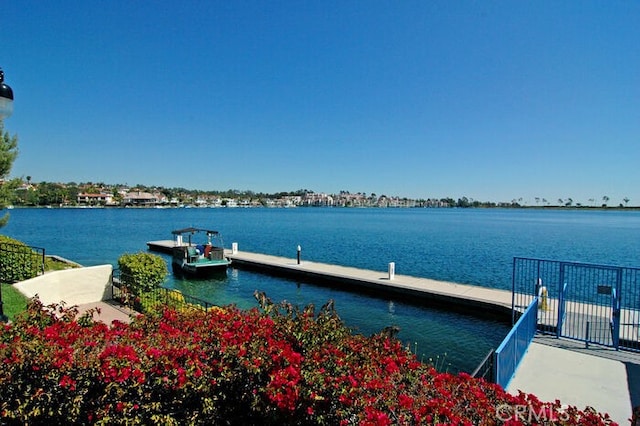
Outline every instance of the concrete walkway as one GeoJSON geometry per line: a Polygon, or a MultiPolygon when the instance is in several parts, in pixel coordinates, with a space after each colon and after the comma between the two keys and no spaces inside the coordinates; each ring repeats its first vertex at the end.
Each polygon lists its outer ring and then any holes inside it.
{"type": "Polygon", "coordinates": [[[98,308],[100,313],[94,313],[93,318],[94,320],[103,322],[109,325],[115,320],[125,323],[130,323],[132,315],[137,315],[138,313],[129,309],[126,307],[121,305],[117,302],[112,300],[108,300],[78,305],[79,316],[91,309],[98,308]]]}
{"type": "Polygon", "coordinates": [[[295,259],[250,252],[225,250],[225,256],[232,260],[232,266],[246,267],[278,274],[314,280],[319,280],[342,284],[345,289],[356,291],[364,289],[374,290],[411,298],[417,298],[441,303],[445,306],[460,306],[485,313],[493,312],[505,318],[510,318],[512,298],[511,291],[471,285],[461,284],[399,274],[395,274],[395,264],[392,270],[388,264],[388,271],[377,271],[310,261],[302,259],[300,263],[295,259]]]}
{"type": "Polygon", "coordinates": [[[612,419],[621,425],[629,424],[632,414],[632,407],[640,405],[640,354],[592,345],[587,349],[584,343],[550,336],[537,336],[532,343],[507,388],[510,393],[517,394],[518,390],[536,395],[541,401],[551,401],[560,400],[562,404],[576,406],[579,410],[589,406],[602,413],[608,413],[612,419]]]}

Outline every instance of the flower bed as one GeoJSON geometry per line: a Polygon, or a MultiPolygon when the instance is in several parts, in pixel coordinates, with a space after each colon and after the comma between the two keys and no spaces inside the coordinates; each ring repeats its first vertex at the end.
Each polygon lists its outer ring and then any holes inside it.
{"type": "Polygon", "coordinates": [[[311,306],[301,311],[286,304],[273,305],[262,295],[262,310],[241,311],[233,307],[211,309],[207,312],[195,309],[179,312],[168,307],[157,315],[138,316],[128,325],[116,322],[111,327],[91,320],[90,313],[76,321],[77,311],[59,306],[43,307],[36,299],[15,323],[3,326],[0,338],[0,422],[30,423],[153,424],[324,424],[330,425],[453,424],[609,424],[609,420],[590,409],[580,411],[573,407],[561,407],[560,402],[544,403],[531,395],[510,396],[496,385],[461,374],[440,373],[431,366],[418,362],[413,354],[392,336],[384,332],[371,337],[352,334],[343,324],[329,303],[316,314],[311,306]]]}

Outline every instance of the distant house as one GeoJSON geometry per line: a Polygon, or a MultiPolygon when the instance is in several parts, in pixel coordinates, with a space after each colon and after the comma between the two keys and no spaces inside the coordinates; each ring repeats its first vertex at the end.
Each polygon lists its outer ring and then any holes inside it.
{"type": "Polygon", "coordinates": [[[125,205],[140,206],[151,206],[156,205],[159,201],[157,196],[153,194],[147,192],[137,191],[132,191],[125,194],[123,198],[123,202],[125,205]]]}
{"type": "Polygon", "coordinates": [[[317,193],[307,193],[304,198],[303,204],[307,206],[334,206],[334,201],[333,197],[327,194],[323,193],[315,194],[317,193]]]}
{"type": "Polygon", "coordinates": [[[100,193],[97,194],[93,193],[79,193],[77,196],[77,203],[81,205],[102,205],[111,204],[113,200],[112,194],[100,193]]]}
{"type": "MultiPolygon", "coordinates": [[[[35,186],[29,183],[23,183],[18,187],[17,186],[16,191],[24,191],[35,190],[35,186]]],[[[4,183],[4,181],[1,182],[4,183]]]]}

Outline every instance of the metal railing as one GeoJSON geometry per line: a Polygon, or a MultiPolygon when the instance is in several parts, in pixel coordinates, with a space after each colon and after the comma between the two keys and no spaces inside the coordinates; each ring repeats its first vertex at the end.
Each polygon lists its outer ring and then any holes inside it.
{"type": "Polygon", "coordinates": [[[515,316],[540,292],[539,331],[560,337],[583,341],[587,346],[591,343],[640,352],[640,336],[638,332],[640,325],[640,268],[626,267],[524,258],[514,258],[513,269],[513,312],[515,316]]]}
{"type": "Polygon", "coordinates": [[[117,301],[130,308],[141,313],[146,313],[157,312],[162,305],[170,306],[178,310],[195,309],[209,310],[217,305],[202,299],[197,298],[183,293],[178,290],[164,287],[158,287],[142,294],[136,294],[124,284],[123,275],[118,269],[113,271],[112,280],[112,299],[117,301]]]}
{"type": "Polygon", "coordinates": [[[495,382],[495,370],[494,366],[495,356],[495,350],[492,348],[478,366],[470,375],[475,378],[480,378],[484,379],[489,382],[495,382]]]}
{"type": "Polygon", "coordinates": [[[532,301],[517,321],[508,334],[494,353],[493,358],[493,362],[494,370],[493,374],[494,382],[506,389],[521,360],[522,360],[527,350],[537,331],[537,318],[539,305],[539,301],[538,297],[534,297],[532,301]]]}
{"type": "Polygon", "coordinates": [[[0,282],[5,283],[13,283],[35,277],[44,273],[45,263],[45,249],[43,248],[5,242],[0,242],[0,282]]]}
{"type": "Polygon", "coordinates": [[[624,267],[515,257],[513,263],[512,298],[512,329],[495,352],[488,354],[472,375],[476,377],[483,377],[506,388],[537,331],[559,337],[583,341],[587,347],[591,343],[640,352],[640,268],[624,267]]]}

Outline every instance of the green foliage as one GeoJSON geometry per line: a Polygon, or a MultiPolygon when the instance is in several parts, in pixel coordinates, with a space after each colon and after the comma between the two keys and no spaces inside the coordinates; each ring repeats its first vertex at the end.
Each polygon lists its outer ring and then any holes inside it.
{"type": "Polygon", "coordinates": [[[162,257],[150,253],[141,252],[133,254],[124,254],[118,259],[118,263],[121,273],[122,284],[131,290],[134,294],[139,295],[149,292],[158,287],[165,280],[168,270],[166,263],[162,257]]]}
{"type": "MultiPolygon", "coordinates": [[[[2,119],[0,119],[0,182],[4,182],[8,176],[15,160],[18,154],[18,148],[17,150],[18,141],[17,136],[10,136],[9,133],[4,131],[4,124],[2,119]]],[[[9,191],[9,187],[5,187],[4,183],[0,183],[0,209],[3,209],[7,205],[10,194],[13,190],[9,191]]],[[[5,226],[10,216],[6,213],[0,220],[0,227],[5,226]]]]}
{"type": "Polygon", "coordinates": [[[5,283],[12,283],[25,280],[36,276],[43,271],[43,262],[42,255],[34,251],[28,246],[21,242],[0,234],[0,270],[2,273],[0,280],[5,283]]]}
{"type": "Polygon", "coordinates": [[[66,201],[67,197],[67,192],[63,185],[56,183],[41,182],[37,187],[37,203],[40,205],[62,205],[66,201]]]}
{"type": "Polygon", "coordinates": [[[9,133],[4,131],[4,123],[2,119],[0,119],[0,178],[3,179],[7,177],[18,154],[17,144],[18,146],[18,140],[17,136],[10,136],[9,133]]]}

